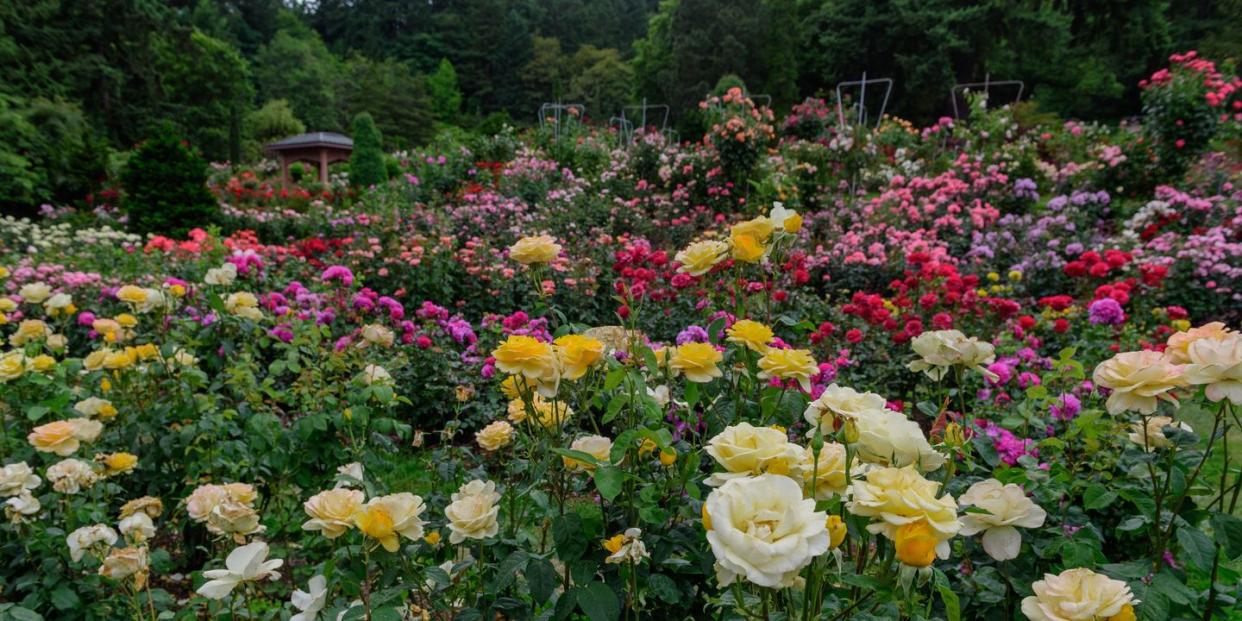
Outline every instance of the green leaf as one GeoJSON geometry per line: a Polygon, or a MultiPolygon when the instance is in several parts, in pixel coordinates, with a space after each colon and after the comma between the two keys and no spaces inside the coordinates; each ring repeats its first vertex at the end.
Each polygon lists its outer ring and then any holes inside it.
{"type": "Polygon", "coordinates": [[[673,580],[664,574],[653,573],[648,576],[647,585],[650,591],[663,601],[670,604],[674,604],[678,602],[682,594],[673,580]]]}
{"type": "Polygon", "coordinates": [[[1242,518],[1222,513],[1214,515],[1210,521],[1214,534],[1215,541],[1222,546],[1226,558],[1232,560],[1242,556],[1242,518]]]}
{"type": "Polygon", "coordinates": [[[595,469],[593,478],[597,489],[603,498],[611,502],[622,492],[623,485],[625,474],[621,469],[611,466],[600,466],[595,469]]]}
{"type": "Polygon", "coordinates": [[[1177,532],[1177,541],[1186,555],[1185,559],[1206,572],[1211,566],[1216,552],[1214,543],[1204,533],[1190,526],[1181,526],[1177,532]]]}
{"type": "Polygon", "coordinates": [[[960,621],[960,601],[958,596],[953,590],[948,579],[938,568],[935,572],[935,586],[945,606],[948,621],[960,621]]]}
{"type": "Polygon", "coordinates": [[[516,576],[519,569],[525,565],[528,557],[525,551],[519,550],[515,550],[501,561],[497,569],[495,578],[489,591],[494,594],[500,593],[512,583],[516,576]]]}
{"type": "Polygon", "coordinates": [[[534,557],[528,560],[524,573],[531,597],[538,604],[545,603],[552,595],[558,583],[558,578],[554,566],[545,559],[534,557]]]}
{"type": "Polygon", "coordinates": [[[578,605],[591,621],[614,621],[620,617],[621,609],[620,603],[615,593],[603,582],[592,582],[585,587],[576,589],[578,605]]]}
{"type": "Polygon", "coordinates": [[[616,389],[624,378],[626,371],[625,367],[618,367],[611,369],[606,376],[604,384],[604,390],[609,391],[616,389]]]}
{"type": "Polygon", "coordinates": [[[1098,510],[1106,508],[1114,502],[1118,496],[1117,492],[1112,491],[1101,485],[1097,484],[1092,484],[1085,492],[1083,498],[1083,508],[1090,510],[1098,510]]]}
{"type": "Polygon", "coordinates": [[[74,608],[79,605],[81,601],[77,594],[67,585],[63,584],[50,592],[51,603],[57,610],[68,610],[74,608]]]}

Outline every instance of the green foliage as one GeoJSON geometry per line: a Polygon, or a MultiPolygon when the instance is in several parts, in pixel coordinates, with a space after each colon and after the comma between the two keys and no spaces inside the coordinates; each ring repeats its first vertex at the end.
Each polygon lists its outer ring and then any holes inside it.
{"type": "Polygon", "coordinates": [[[231,45],[195,30],[186,41],[162,40],[158,52],[162,68],[165,96],[161,107],[180,133],[185,136],[211,160],[240,160],[242,123],[254,97],[247,63],[231,45]]]}
{"type": "Polygon", "coordinates": [[[381,145],[381,136],[370,114],[363,111],[355,117],[353,123],[353,134],[354,148],[350,160],[350,181],[353,186],[362,187],[383,183],[388,177],[381,145]]]}
{"type": "Polygon", "coordinates": [[[190,228],[206,226],[218,219],[218,205],[206,186],[206,162],[177,136],[171,126],[166,125],[157,130],[155,134],[143,143],[129,159],[122,175],[125,197],[123,206],[129,217],[129,225],[136,232],[183,236],[190,228]]]}
{"type": "Polygon", "coordinates": [[[442,58],[437,66],[436,71],[427,77],[426,82],[433,111],[437,120],[446,123],[454,123],[459,115],[462,101],[462,94],[458,84],[457,74],[451,62],[446,58],[442,58]]]}
{"type": "Polygon", "coordinates": [[[383,147],[392,150],[422,144],[430,140],[434,132],[432,103],[422,76],[414,74],[407,64],[392,60],[376,61],[355,54],[345,63],[344,70],[351,87],[342,91],[342,102],[345,112],[352,116],[365,112],[372,115],[375,124],[383,138],[383,147]]]}
{"type": "Polygon", "coordinates": [[[572,60],[573,76],[570,80],[567,96],[568,100],[585,104],[590,117],[602,122],[621,112],[622,107],[629,103],[632,73],[628,65],[623,63],[616,49],[599,49],[586,44],[575,53],[572,60]]]}
{"type": "Polygon", "coordinates": [[[247,138],[262,144],[306,132],[306,127],[296,116],[287,100],[281,99],[275,99],[267,102],[260,108],[248,115],[245,126],[247,138]]]}
{"type": "Polygon", "coordinates": [[[344,71],[339,60],[331,53],[317,34],[308,29],[280,30],[271,41],[261,48],[256,56],[254,75],[263,99],[286,99],[297,117],[305,122],[311,131],[338,131],[344,127],[340,106],[341,96],[338,89],[344,71]]]}

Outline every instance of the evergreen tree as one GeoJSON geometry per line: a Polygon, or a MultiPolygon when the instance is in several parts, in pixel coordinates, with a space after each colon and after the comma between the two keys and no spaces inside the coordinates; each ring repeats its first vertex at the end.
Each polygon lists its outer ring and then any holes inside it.
{"type": "Polygon", "coordinates": [[[164,124],[158,128],[153,136],[140,145],[137,151],[129,158],[122,176],[122,182],[125,193],[123,206],[129,218],[129,227],[137,233],[157,233],[181,237],[191,228],[208,225],[218,220],[218,205],[206,186],[207,176],[207,163],[176,135],[171,124],[164,124]]]}
{"type": "Polygon", "coordinates": [[[362,187],[380,184],[388,180],[381,144],[381,137],[370,114],[363,112],[355,116],[353,123],[353,137],[354,147],[350,160],[350,183],[355,186],[362,187]]]}
{"type": "Polygon", "coordinates": [[[446,58],[442,58],[439,63],[435,72],[429,75],[426,79],[427,88],[432,102],[432,108],[437,120],[450,124],[456,120],[460,112],[462,94],[458,84],[457,74],[451,62],[446,58]]]}
{"type": "Polygon", "coordinates": [[[295,30],[282,30],[277,32],[272,40],[259,51],[255,61],[255,78],[260,87],[260,94],[265,99],[287,99],[297,116],[313,131],[337,131],[343,127],[340,105],[339,85],[344,73],[340,61],[327,48],[317,34],[307,28],[295,30]]]}

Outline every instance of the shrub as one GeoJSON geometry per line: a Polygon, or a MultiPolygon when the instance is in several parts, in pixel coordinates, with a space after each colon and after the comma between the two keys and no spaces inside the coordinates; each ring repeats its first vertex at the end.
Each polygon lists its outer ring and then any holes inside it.
{"type": "Polygon", "coordinates": [[[217,222],[219,214],[218,205],[206,186],[206,163],[191,147],[175,135],[169,125],[163,125],[129,158],[122,176],[122,184],[126,194],[123,204],[133,230],[140,233],[161,233],[180,236],[193,227],[200,227],[217,222]]]}
{"type": "Polygon", "coordinates": [[[1146,116],[1144,127],[1167,174],[1175,175],[1185,170],[1194,159],[1206,149],[1219,130],[1221,124],[1230,122],[1229,107],[1239,86],[1239,78],[1225,79],[1214,63],[1191,51],[1184,54],[1175,54],[1170,57],[1171,66],[1158,71],[1139,85],[1143,88],[1143,109],[1146,116]]]}
{"type": "Polygon", "coordinates": [[[380,184],[386,181],[388,177],[381,148],[381,136],[370,114],[364,112],[356,116],[353,123],[353,131],[354,149],[350,161],[350,176],[351,184],[358,186],[367,186],[380,184]]]}

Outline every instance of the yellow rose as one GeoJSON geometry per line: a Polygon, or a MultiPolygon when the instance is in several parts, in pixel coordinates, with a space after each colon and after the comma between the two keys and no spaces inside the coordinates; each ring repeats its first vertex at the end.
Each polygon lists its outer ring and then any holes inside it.
{"type": "Polygon", "coordinates": [[[401,492],[371,499],[360,509],[355,517],[355,523],[365,535],[378,541],[388,552],[397,552],[399,548],[399,536],[414,541],[421,540],[425,523],[420,516],[427,509],[422,497],[406,492],[401,492]]]}
{"type": "Polygon", "coordinates": [[[113,476],[130,472],[135,468],[138,462],[137,456],[127,452],[116,452],[97,458],[103,465],[108,476],[113,476]]]}
{"type": "Polygon", "coordinates": [[[935,558],[938,541],[936,534],[926,520],[920,520],[897,527],[894,537],[894,546],[897,559],[907,565],[914,567],[926,567],[932,564],[935,558]]]}
{"type": "Polygon", "coordinates": [[[809,350],[771,348],[759,359],[758,364],[760,371],[757,376],[762,379],[777,378],[783,380],[795,379],[804,391],[809,393],[811,390],[810,377],[820,372],[817,365],[809,350]]]}
{"type": "Polygon", "coordinates": [[[127,348],[127,351],[131,349],[133,354],[138,360],[148,361],[159,357],[159,350],[153,343],[147,343],[131,348],[127,348]]]}
{"type": "MultiPolygon", "coordinates": [[[[595,435],[590,435],[575,439],[571,444],[570,449],[590,455],[600,462],[609,465],[613,441],[606,437],[595,435]]],[[[596,465],[569,457],[562,456],[563,463],[566,468],[572,470],[584,470],[589,472],[595,469],[596,465]]]]}
{"type": "Polygon", "coordinates": [[[731,246],[726,242],[710,240],[693,242],[674,256],[674,260],[679,263],[678,272],[685,273],[695,276],[701,276],[707,273],[728,255],[731,246]]]}
{"type": "Polygon", "coordinates": [[[334,539],[344,534],[354,523],[354,517],[364,503],[364,493],[359,490],[339,488],[320,492],[304,502],[303,507],[306,514],[311,518],[302,524],[302,530],[321,532],[327,539],[334,539]]]}
{"type": "Polygon", "coordinates": [[[669,366],[676,372],[683,374],[688,381],[699,383],[708,383],[724,374],[716,365],[723,359],[723,355],[711,344],[705,343],[690,342],[675,348],[669,362],[669,366]]]}
{"type": "Polygon", "coordinates": [[[497,368],[506,373],[519,374],[528,379],[539,381],[559,378],[557,357],[551,345],[526,335],[511,335],[492,352],[497,368]]]}
{"type": "Polygon", "coordinates": [[[1021,547],[1021,536],[1016,528],[1038,528],[1044,524],[1046,512],[1029,499],[1021,486],[1014,484],[1003,484],[995,479],[987,479],[974,484],[958,499],[961,506],[973,506],[984,510],[988,513],[968,512],[962,516],[962,535],[969,536],[983,531],[981,542],[986,553],[996,560],[1003,561],[1017,558],[1021,547]]]}
{"type": "Polygon", "coordinates": [[[1201,326],[1173,334],[1168,339],[1165,354],[1176,364],[1184,364],[1190,362],[1189,349],[1192,344],[1200,340],[1224,340],[1230,336],[1239,334],[1227,328],[1222,322],[1212,322],[1201,326]]]}
{"type": "Polygon", "coordinates": [[[830,548],[830,536],[826,528],[827,518],[826,513],[815,511],[814,499],[804,499],[798,484],[788,477],[770,474],[733,479],[710,493],[704,506],[705,525],[709,525],[706,537],[717,562],[716,572],[720,586],[727,586],[740,578],[767,588],[791,586],[803,568],[830,548]]]}
{"type": "Polygon", "coordinates": [[[158,498],[149,496],[145,496],[140,498],[126,502],[122,507],[119,516],[123,519],[140,512],[144,513],[152,518],[159,517],[163,511],[163,502],[158,498]]]}
{"type": "Polygon", "coordinates": [[[137,360],[137,352],[131,348],[123,351],[108,351],[104,357],[102,365],[104,369],[115,370],[121,370],[126,369],[134,365],[137,360]]]}
{"type": "Polygon", "coordinates": [[[33,319],[21,321],[16,332],[10,336],[9,341],[11,345],[19,347],[24,345],[29,342],[44,339],[52,333],[44,321],[33,319]]]}
{"type": "Polygon", "coordinates": [[[593,338],[582,335],[571,334],[557,338],[554,342],[559,359],[560,366],[563,377],[570,380],[576,380],[584,376],[591,367],[603,360],[604,350],[603,343],[593,338]]]}
{"type": "Polygon", "coordinates": [[[136,326],[138,322],[137,318],[135,316],[128,313],[122,313],[117,315],[114,319],[119,325],[125,328],[132,328],[136,326]]]}
{"type": "Polygon", "coordinates": [[[556,259],[563,248],[549,235],[523,237],[509,248],[509,255],[513,260],[526,265],[548,263],[556,259]]]}
{"type": "Polygon", "coordinates": [[[34,370],[38,372],[45,373],[50,371],[56,367],[56,360],[51,355],[41,354],[31,359],[31,364],[34,370]]]}
{"type": "Polygon", "coordinates": [[[746,263],[755,263],[759,261],[766,255],[767,247],[750,235],[736,235],[731,238],[732,257],[737,260],[746,263]]]}
{"type": "Polygon", "coordinates": [[[1177,400],[1171,391],[1186,384],[1181,366],[1173,364],[1169,358],[1157,351],[1138,351],[1119,354],[1097,366],[1092,376],[1096,385],[1108,388],[1112,391],[1106,402],[1108,412],[1115,415],[1127,411],[1135,411],[1150,415],[1156,411],[1158,400],[1166,400],[1177,406],[1177,400]]]}
{"type": "Polygon", "coordinates": [[[117,410],[109,400],[103,399],[96,397],[90,397],[74,405],[74,410],[83,416],[88,417],[94,417],[106,420],[110,420],[116,416],[117,410]]]}
{"type": "Polygon", "coordinates": [[[501,393],[510,400],[521,399],[525,383],[521,380],[520,376],[514,375],[508,375],[500,384],[501,393]]]}
{"type": "Polygon", "coordinates": [[[451,496],[451,503],[444,509],[450,531],[450,543],[458,544],[468,539],[485,539],[495,535],[499,530],[497,504],[501,497],[495,490],[495,483],[489,481],[473,480],[463,486],[451,496]]]}
{"type": "Polygon", "coordinates": [[[734,323],[727,331],[727,341],[740,344],[755,352],[766,353],[774,336],[773,331],[765,325],[745,318],[734,323]]]}
{"type": "Polygon", "coordinates": [[[789,442],[785,432],[768,427],[755,427],[748,423],[743,422],[728,427],[708,441],[706,451],[726,472],[713,474],[704,482],[710,486],[719,486],[731,479],[770,472],[776,474],[796,476],[804,458],[804,448],[789,442]]]}
{"type": "Polygon", "coordinates": [[[1192,385],[1206,385],[1205,394],[1213,403],[1227,399],[1234,405],[1242,405],[1242,334],[1233,333],[1221,339],[1200,339],[1190,344],[1186,352],[1188,364],[1184,367],[1185,380],[1192,385]]]}
{"type": "Polygon", "coordinates": [[[907,418],[905,414],[885,408],[863,410],[847,421],[844,427],[848,442],[855,448],[858,459],[875,464],[900,467],[908,465],[915,465],[924,472],[936,470],[946,462],[945,457],[933,449],[918,424],[907,418]]]}
{"type": "Polygon", "coordinates": [[[828,515],[826,522],[826,528],[830,537],[830,549],[835,549],[841,545],[848,533],[847,526],[840,516],[834,515],[828,515]]]}
{"type": "Polygon", "coordinates": [[[494,421],[476,433],[476,440],[479,446],[485,450],[490,452],[498,450],[508,445],[512,440],[514,429],[508,422],[502,421],[494,421]]]}
{"type": "Polygon", "coordinates": [[[258,299],[254,294],[247,292],[235,292],[228,295],[224,302],[225,310],[231,314],[256,321],[262,318],[262,314],[258,307],[258,299]]]}
{"type": "Polygon", "coordinates": [[[1084,568],[1068,569],[1059,575],[1045,574],[1044,579],[1034,582],[1031,586],[1034,595],[1024,598],[1021,603],[1022,613],[1031,621],[1092,621],[1102,619],[1132,619],[1134,598],[1128,585],[1124,582],[1112,579],[1084,568]]]}
{"type": "Polygon", "coordinates": [[[116,294],[116,298],[124,302],[135,306],[143,304],[147,301],[147,293],[146,289],[131,285],[126,285],[117,290],[116,294]]]}
{"type": "Polygon", "coordinates": [[[912,465],[901,468],[877,468],[868,472],[865,479],[852,484],[852,497],[846,508],[855,515],[874,518],[867,530],[875,534],[882,534],[896,543],[898,528],[921,520],[925,522],[938,543],[934,548],[939,558],[947,558],[949,553],[948,540],[957,534],[961,528],[957,515],[957,504],[951,495],[936,497],[941,484],[925,479],[912,465]]]}
{"type": "Polygon", "coordinates": [[[26,357],[22,351],[11,351],[0,356],[0,382],[7,382],[22,377],[30,366],[30,362],[26,357]]]}

